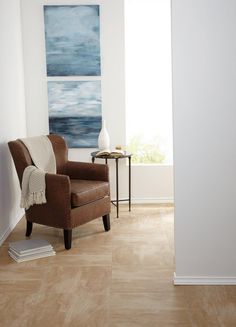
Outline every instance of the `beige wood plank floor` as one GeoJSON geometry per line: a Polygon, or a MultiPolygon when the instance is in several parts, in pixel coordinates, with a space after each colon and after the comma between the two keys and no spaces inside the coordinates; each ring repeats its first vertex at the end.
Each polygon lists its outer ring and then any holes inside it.
{"type": "Polygon", "coordinates": [[[132,212],[127,212],[127,205],[122,205],[119,219],[115,218],[115,210],[112,214],[112,230],[106,234],[103,230],[102,220],[99,219],[73,230],[73,248],[69,251],[64,250],[62,231],[38,225],[34,225],[32,237],[46,238],[54,246],[57,256],[21,263],[15,263],[7,254],[8,242],[24,238],[25,228],[25,222],[23,218],[0,249],[0,326],[5,327],[45,326],[106,327],[122,327],[145,326],[155,327],[176,326],[184,327],[190,326],[199,327],[236,326],[236,287],[228,286],[173,286],[172,280],[174,269],[173,225],[173,207],[169,206],[147,205],[133,205],[132,212]]]}

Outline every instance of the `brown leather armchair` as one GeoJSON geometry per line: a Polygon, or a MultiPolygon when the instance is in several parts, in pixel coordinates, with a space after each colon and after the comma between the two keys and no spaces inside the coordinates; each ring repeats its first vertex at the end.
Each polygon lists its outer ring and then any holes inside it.
{"type": "MultiPolygon", "coordinates": [[[[65,140],[61,137],[57,135],[47,135],[51,142],[55,154],[57,170],[56,174],[47,173],[45,178],[46,180],[46,193],[47,203],[43,204],[35,204],[25,211],[27,223],[26,236],[30,236],[32,231],[33,223],[36,223],[53,227],[64,229],[64,241],[66,250],[71,248],[72,233],[72,229],[94,219],[102,216],[105,231],[110,231],[110,198],[108,165],[68,161],[68,149],[65,140]]],[[[24,144],[18,139],[8,143],[9,148],[13,158],[21,186],[23,172],[26,167],[33,164],[32,160],[28,151],[24,144]]]]}

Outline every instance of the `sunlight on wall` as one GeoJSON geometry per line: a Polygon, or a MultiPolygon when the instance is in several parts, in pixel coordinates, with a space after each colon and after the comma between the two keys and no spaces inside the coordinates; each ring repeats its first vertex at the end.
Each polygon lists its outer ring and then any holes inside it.
{"type": "Polygon", "coordinates": [[[172,151],[172,103],[171,80],[171,23],[170,2],[167,0],[125,0],[125,50],[126,72],[126,129],[127,149],[134,153],[133,163],[153,163],[172,164],[173,160],[172,151]]]}

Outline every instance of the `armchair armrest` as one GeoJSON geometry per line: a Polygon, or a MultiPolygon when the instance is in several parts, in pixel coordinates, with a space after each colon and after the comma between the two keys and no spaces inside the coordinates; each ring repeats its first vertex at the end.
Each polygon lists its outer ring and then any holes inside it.
{"type": "Polygon", "coordinates": [[[53,199],[56,199],[57,206],[58,204],[59,199],[62,204],[68,205],[68,203],[70,207],[71,189],[70,180],[68,176],[59,174],[48,173],[47,172],[45,176],[46,186],[46,193],[47,201],[53,201],[53,199]]]}
{"type": "Polygon", "coordinates": [[[73,179],[90,180],[96,180],[108,182],[109,180],[109,169],[108,165],[104,164],[89,163],[81,162],[68,161],[65,166],[65,174],[69,176],[69,177],[73,179]]]}
{"type": "Polygon", "coordinates": [[[46,173],[45,177],[46,183],[46,197],[47,201],[45,204],[35,205],[31,206],[26,212],[26,216],[27,220],[41,224],[49,226],[67,229],[71,229],[71,220],[70,216],[71,210],[71,191],[70,180],[68,176],[56,174],[46,173]]]}

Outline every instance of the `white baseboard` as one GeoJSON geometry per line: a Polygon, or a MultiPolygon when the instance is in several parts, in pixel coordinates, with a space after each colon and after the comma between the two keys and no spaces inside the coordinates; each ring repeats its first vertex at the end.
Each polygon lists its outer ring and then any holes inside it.
{"type": "Polygon", "coordinates": [[[205,277],[199,276],[184,276],[178,277],[175,272],[174,275],[174,279],[173,277],[174,285],[236,285],[236,277],[221,277],[203,276],[205,277]]]}
{"type": "Polygon", "coordinates": [[[0,235],[0,246],[1,246],[10,234],[17,224],[22,218],[23,217],[18,217],[20,218],[16,219],[16,221],[11,223],[9,227],[2,233],[0,235]]]}
{"type": "Polygon", "coordinates": [[[132,198],[132,204],[174,204],[174,200],[173,197],[164,197],[162,198],[143,198],[145,199],[141,198],[132,198]]]}

